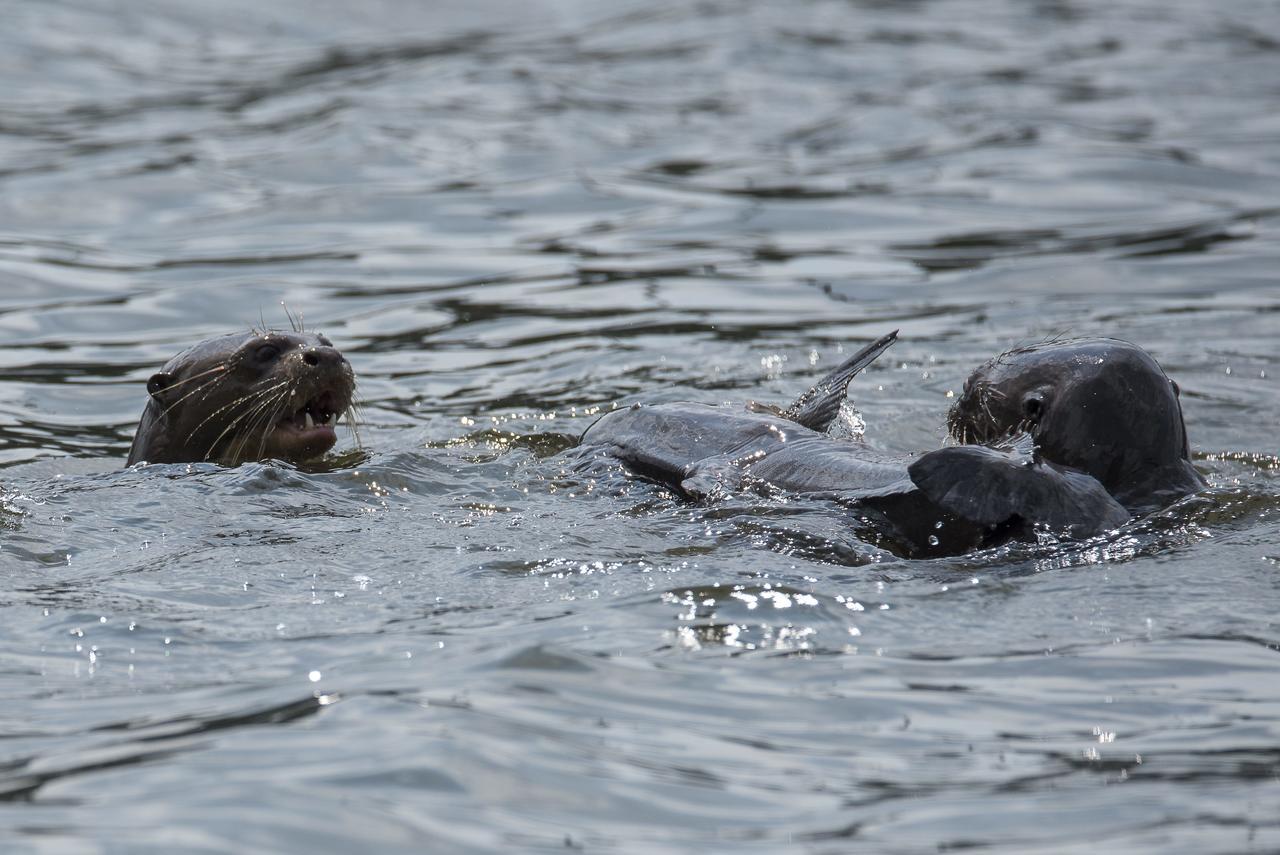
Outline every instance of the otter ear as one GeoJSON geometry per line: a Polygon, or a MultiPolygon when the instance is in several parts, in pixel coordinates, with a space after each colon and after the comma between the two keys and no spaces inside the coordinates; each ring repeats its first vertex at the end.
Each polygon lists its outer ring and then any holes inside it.
{"type": "Polygon", "coordinates": [[[160,372],[153,375],[148,381],[147,386],[147,390],[150,396],[154,398],[159,398],[165,390],[169,388],[175,380],[173,375],[164,372],[160,372]]]}
{"type": "Polygon", "coordinates": [[[1169,381],[1171,385],[1176,397],[1180,398],[1180,387],[1178,383],[1171,379],[1169,381]]]}

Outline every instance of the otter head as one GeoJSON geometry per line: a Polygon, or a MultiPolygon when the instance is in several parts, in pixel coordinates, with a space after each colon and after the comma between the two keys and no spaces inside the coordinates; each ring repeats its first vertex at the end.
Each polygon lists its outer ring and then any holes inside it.
{"type": "Polygon", "coordinates": [[[335,427],[339,416],[350,408],[355,384],[354,373],[343,355],[323,335],[295,332],[257,331],[211,338],[174,357],[147,382],[149,400],[133,443],[128,462],[191,462],[208,460],[234,465],[249,460],[272,458],[297,461],[318,457],[336,443],[335,427]]]}
{"type": "Polygon", "coordinates": [[[1179,401],[1179,390],[1150,355],[1131,343],[1109,338],[1051,342],[1007,351],[977,369],[965,383],[964,391],[947,418],[951,435],[961,442],[986,443],[1023,430],[1033,437],[1041,455],[1050,461],[1085,472],[1098,480],[1119,502],[1132,510],[1149,510],[1204,487],[1204,481],[1189,463],[1189,446],[1179,401]]]}

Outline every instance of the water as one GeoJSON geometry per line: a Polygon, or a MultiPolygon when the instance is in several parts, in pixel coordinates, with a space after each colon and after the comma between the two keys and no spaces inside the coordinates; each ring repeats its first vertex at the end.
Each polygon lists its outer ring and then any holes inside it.
{"type": "Polygon", "coordinates": [[[168,3],[16,0],[0,28],[0,331],[0,834],[5,852],[730,851],[1266,852],[1280,850],[1280,488],[1277,447],[1280,309],[1280,3],[931,1],[927,2],[477,3],[168,3]],[[894,559],[857,540],[840,508],[787,496],[736,496],[704,507],[680,503],[652,485],[571,471],[565,451],[599,411],[640,400],[787,401],[854,347],[896,327],[903,339],[852,389],[869,444],[891,452],[937,448],[948,403],[972,367],[1005,347],[1055,334],[1116,335],[1146,346],[1180,384],[1189,434],[1211,491],[1095,544],[1003,550],[923,563],[894,559]],[[273,464],[121,469],[151,373],[186,343],[261,322],[287,326],[283,303],[341,346],[360,375],[362,448],[304,470],[273,464]]]}

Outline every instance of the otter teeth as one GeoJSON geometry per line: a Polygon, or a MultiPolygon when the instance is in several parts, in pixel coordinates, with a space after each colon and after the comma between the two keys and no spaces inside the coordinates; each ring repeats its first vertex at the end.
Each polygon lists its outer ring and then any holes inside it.
{"type": "Polygon", "coordinates": [[[311,429],[315,427],[315,423],[313,417],[309,411],[304,411],[304,425],[307,430],[311,429]]]}

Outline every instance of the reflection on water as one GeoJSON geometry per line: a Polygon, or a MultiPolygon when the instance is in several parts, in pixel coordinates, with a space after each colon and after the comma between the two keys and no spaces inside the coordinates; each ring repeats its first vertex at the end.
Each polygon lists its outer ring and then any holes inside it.
{"type": "Polygon", "coordinates": [[[1274,851],[1279,730],[1276,442],[1280,148],[1280,15],[1274,3],[924,2],[655,3],[124,3],[17,1],[0,29],[0,566],[5,573],[0,827],[12,851],[495,850],[669,851],[903,849],[1274,851]],[[1103,539],[1059,548],[1013,546],[940,561],[900,561],[866,541],[845,509],[816,500],[755,493],[695,506],[618,472],[576,469],[566,451],[599,413],[640,400],[787,402],[855,346],[896,327],[902,341],[852,387],[868,444],[899,453],[938,447],[947,405],[973,366],[1012,345],[1062,333],[1127,337],[1150,349],[1181,387],[1189,434],[1211,490],[1103,539]],[[151,372],[191,341],[257,324],[289,325],[283,305],[339,344],[361,377],[362,439],[325,464],[122,468],[151,372]]]}

